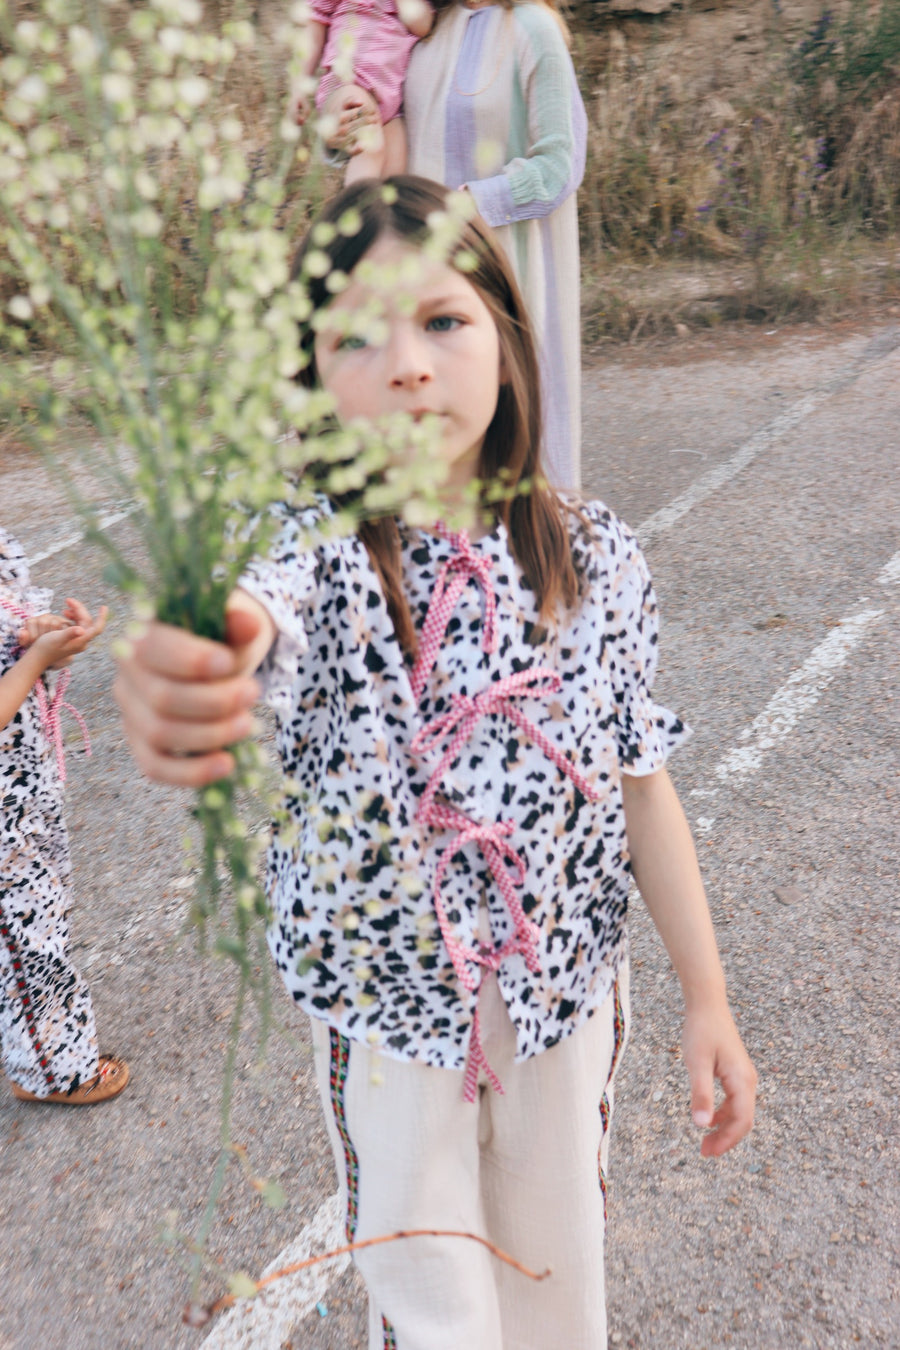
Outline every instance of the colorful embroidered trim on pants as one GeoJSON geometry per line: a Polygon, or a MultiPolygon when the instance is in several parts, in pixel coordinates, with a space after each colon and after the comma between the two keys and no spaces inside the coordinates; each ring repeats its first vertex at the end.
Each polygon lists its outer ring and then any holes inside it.
{"type": "MultiPolygon", "coordinates": [[[[344,1092],[349,1065],[350,1040],[332,1028],[329,1030],[330,1050],[330,1093],[332,1109],[337,1129],[343,1145],[347,1186],[347,1211],[345,1229],[347,1241],[352,1243],[355,1239],[358,1221],[359,1179],[359,1167],[358,1156],[351,1141],[347,1124],[344,1092]]],[[[397,1342],[394,1330],[387,1318],[382,1315],[383,1350],[397,1350],[397,1342]]]]}
{"type": "Polygon", "coordinates": [[[347,1208],[345,1232],[348,1242],[354,1242],[358,1218],[358,1199],[359,1173],[358,1158],[349,1136],[346,1118],[344,1092],[349,1063],[350,1041],[334,1029],[330,1029],[330,1091],[332,1108],[337,1128],[344,1148],[345,1168],[347,1183],[347,1208]]]}
{"type": "MultiPolygon", "coordinates": [[[[613,1052],[607,1087],[613,1078],[623,1049],[625,1035],[625,1018],[618,979],[614,984],[612,994],[614,1002],[613,1011],[613,1052]]],[[[600,1103],[600,1112],[603,1138],[605,1139],[610,1123],[611,1108],[607,1093],[605,1090],[600,1103]]],[[[598,1156],[598,1168],[599,1182],[603,1198],[604,1212],[604,1221],[608,1219],[607,1207],[608,1203],[606,1175],[598,1156]]]]}

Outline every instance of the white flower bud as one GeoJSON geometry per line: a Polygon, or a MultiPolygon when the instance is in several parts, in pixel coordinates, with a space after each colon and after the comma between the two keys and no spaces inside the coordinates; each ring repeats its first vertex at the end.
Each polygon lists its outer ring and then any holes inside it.
{"type": "Polygon", "coordinates": [[[133,85],[131,79],[125,74],[121,72],[111,72],[103,75],[101,79],[101,91],[105,100],[110,104],[120,106],[131,101],[133,93],[133,85]]]}
{"type": "Polygon", "coordinates": [[[178,97],[190,108],[198,108],[204,104],[208,98],[211,91],[210,81],[200,75],[191,75],[179,81],[177,87],[178,97]]]}
{"type": "Polygon", "coordinates": [[[8,313],[15,319],[26,322],[33,318],[33,307],[31,302],[28,297],[22,295],[18,295],[11,298],[7,306],[8,313]]]}

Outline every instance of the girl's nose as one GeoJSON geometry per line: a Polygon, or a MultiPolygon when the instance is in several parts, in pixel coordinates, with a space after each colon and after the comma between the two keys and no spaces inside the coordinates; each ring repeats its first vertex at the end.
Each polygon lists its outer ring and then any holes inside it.
{"type": "Polygon", "coordinates": [[[391,335],[387,345],[388,376],[391,387],[398,389],[418,387],[428,382],[434,376],[426,345],[421,334],[410,330],[404,325],[398,327],[391,335]]]}

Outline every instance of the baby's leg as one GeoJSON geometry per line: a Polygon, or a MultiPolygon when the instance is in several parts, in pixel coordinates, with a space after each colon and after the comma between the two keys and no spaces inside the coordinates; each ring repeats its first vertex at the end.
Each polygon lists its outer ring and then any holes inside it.
{"type": "Polygon", "coordinates": [[[368,91],[357,85],[342,85],[329,94],[322,108],[322,115],[334,128],[327,127],[325,135],[326,143],[330,148],[342,148],[351,155],[346,176],[347,183],[363,177],[381,176],[384,157],[384,134],[376,101],[368,91]]]}
{"type": "Polygon", "coordinates": [[[404,120],[397,116],[383,126],[385,147],[384,156],[383,176],[387,178],[397,174],[402,174],[406,172],[407,164],[407,139],[404,120]]]}

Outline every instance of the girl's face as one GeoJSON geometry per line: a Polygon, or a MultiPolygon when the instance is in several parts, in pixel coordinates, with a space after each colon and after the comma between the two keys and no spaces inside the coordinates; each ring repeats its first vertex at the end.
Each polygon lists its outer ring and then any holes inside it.
{"type": "Polygon", "coordinates": [[[428,259],[418,248],[391,235],[382,235],[352,272],[349,284],[328,308],[323,328],[315,338],[315,361],[321,384],[336,400],[338,418],[345,422],[357,416],[373,420],[403,411],[417,419],[436,413],[442,425],[441,454],[447,470],[443,490],[462,490],[477,475],[483,439],[494,415],[503,371],[498,333],[492,315],[474,287],[453,266],[428,259]],[[341,314],[375,313],[371,337],[344,336],[339,330],[341,314]]]}

